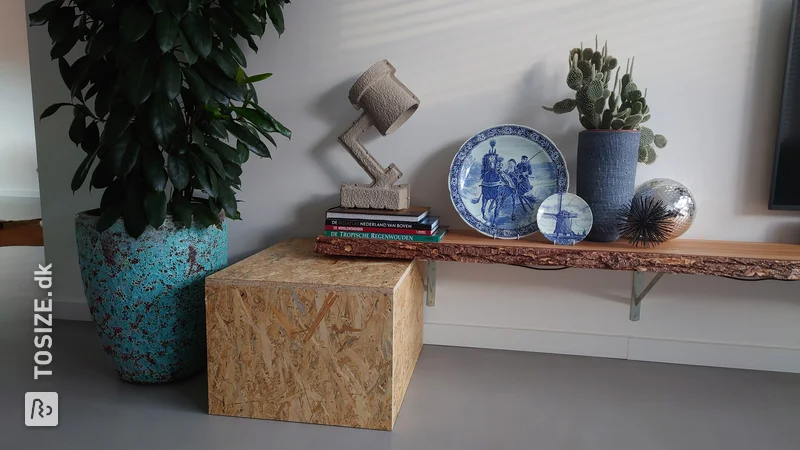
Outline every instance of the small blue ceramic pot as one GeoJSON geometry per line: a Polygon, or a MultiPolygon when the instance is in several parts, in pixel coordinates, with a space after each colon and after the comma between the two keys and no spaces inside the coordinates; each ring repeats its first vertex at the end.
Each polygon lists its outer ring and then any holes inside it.
{"type": "Polygon", "coordinates": [[[103,347],[123,380],[136,383],[158,383],[178,380],[202,371],[206,365],[204,286],[204,278],[227,265],[228,236],[225,222],[219,227],[203,227],[196,223],[190,228],[178,228],[170,218],[157,230],[150,227],[137,239],[128,236],[120,219],[102,234],[96,227],[99,217],[90,211],[76,215],[76,236],[79,260],[87,301],[103,347]]]}
{"type": "Polygon", "coordinates": [[[586,239],[597,242],[609,242],[619,240],[619,213],[630,203],[634,192],[640,135],[639,131],[587,130],[579,133],[577,160],[577,174],[576,193],[590,206],[593,216],[593,225],[586,239]]]}

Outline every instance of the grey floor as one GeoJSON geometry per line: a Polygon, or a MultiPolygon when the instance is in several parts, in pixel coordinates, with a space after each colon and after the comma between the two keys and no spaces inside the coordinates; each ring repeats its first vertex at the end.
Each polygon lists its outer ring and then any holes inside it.
{"type": "Polygon", "coordinates": [[[0,449],[153,450],[191,449],[196,450],[272,449],[281,450],[320,448],[328,450],[434,449],[441,450],[501,449],[590,450],[761,449],[800,449],[800,375],[708,368],[516,352],[425,346],[393,432],[383,432],[206,415],[205,376],[162,386],[137,386],[119,381],[100,347],[91,323],[59,321],[55,323],[53,377],[47,382],[33,381],[32,300],[36,294],[29,273],[44,256],[39,248],[0,248],[0,449]],[[55,428],[25,428],[23,415],[25,391],[58,391],[60,402],[60,425],[55,428]]]}

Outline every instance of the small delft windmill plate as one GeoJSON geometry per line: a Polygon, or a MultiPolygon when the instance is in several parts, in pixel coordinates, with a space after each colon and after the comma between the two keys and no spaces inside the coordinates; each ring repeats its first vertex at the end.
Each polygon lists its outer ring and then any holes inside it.
{"type": "Polygon", "coordinates": [[[591,229],[593,222],[593,217],[590,207],[581,197],[570,193],[557,193],[544,200],[540,206],[537,215],[537,222],[542,233],[549,241],[559,245],[573,245],[585,238],[591,229]]]}
{"type": "Polygon", "coordinates": [[[539,229],[537,225],[537,211],[542,201],[553,194],[567,191],[569,183],[567,171],[563,156],[552,141],[537,131],[527,127],[515,125],[501,125],[484,130],[466,141],[455,156],[450,168],[449,183],[450,196],[455,208],[466,223],[481,233],[495,238],[516,239],[535,233],[539,229]]]}

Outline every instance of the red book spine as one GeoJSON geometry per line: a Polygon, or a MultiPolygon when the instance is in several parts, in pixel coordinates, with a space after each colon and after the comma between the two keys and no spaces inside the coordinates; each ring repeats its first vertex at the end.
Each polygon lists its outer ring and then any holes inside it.
{"type": "Polygon", "coordinates": [[[341,226],[325,225],[325,231],[335,231],[358,232],[380,233],[391,234],[419,235],[432,236],[435,230],[418,230],[410,229],[388,228],[357,227],[355,226],[341,226]]]}

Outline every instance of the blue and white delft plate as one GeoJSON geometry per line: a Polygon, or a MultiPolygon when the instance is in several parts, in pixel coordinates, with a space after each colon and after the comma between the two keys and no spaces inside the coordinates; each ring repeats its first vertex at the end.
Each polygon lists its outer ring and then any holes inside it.
{"type": "Polygon", "coordinates": [[[593,216],[590,207],[581,197],[570,193],[558,193],[549,197],[542,202],[537,213],[537,222],[544,237],[555,244],[562,245],[573,245],[584,239],[592,228],[593,216]]]}
{"type": "Polygon", "coordinates": [[[450,168],[449,183],[450,196],[455,208],[466,223],[481,233],[496,238],[515,239],[535,233],[538,229],[537,222],[537,211],[542,201],[553,194],[567,191],[569,183],[567,171],[563,156],[552,141],[537,131],[527,127],[515,125],[500,125],[480,132],[465,142],[454,158],[450,168]]]}

